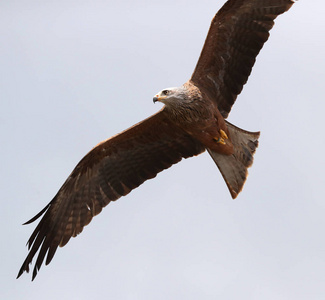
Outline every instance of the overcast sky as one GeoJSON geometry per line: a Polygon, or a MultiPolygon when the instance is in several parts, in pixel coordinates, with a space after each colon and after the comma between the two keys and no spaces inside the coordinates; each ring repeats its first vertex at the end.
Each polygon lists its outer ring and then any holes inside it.
{"type": "Polygon", "coordinates": [[[123,130],[159,110],[161,105],[152,103],[153,95],[163,88],[180,85],[189,79],[195,66],[213,16],[225,0],[105,1],[36,1],[2,0],[0,4],[0,36],[1,158],[1,277],[0,299],[222,299],[277,300],[321,299],[325,292],[324,194],[324,127],[325,31],[324,20],[325,4],[324,0],[298,1],[291,10],[277,19],[269,40],[261,52],[248,82],[229,115],[229,121],[246,130],[261,131],[260,145],[243,192],[233,201],[217,168],[207,153],[181,162],[104,209],[79,236],[58,250],[51,264],[43,267],[33,283],[30,274],[25,274],[18,280],[14,279],[27,253],[26,242],[36,225],[21,226],[50,201],[79,160],[97,143],[123,130]]]}

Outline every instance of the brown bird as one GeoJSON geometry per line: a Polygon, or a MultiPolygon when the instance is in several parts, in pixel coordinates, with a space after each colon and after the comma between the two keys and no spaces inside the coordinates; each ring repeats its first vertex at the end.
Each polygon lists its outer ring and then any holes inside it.
{"type": "Polygon", "coordinates": [[[166,104],[159,112],[119,134],[98,144],[77,165],[53,199],[43,210],[25,224],[29,224],[44,215],[28,241],[29,252],[18,274],[17,279],[24,271],[29,272],[29,265],[39,249],[32,277],[34,279],[46,256],[45,264],[50,263],[58,247],[66,245],[70,238],[78,235],[89,222],[108,204],[127,194],[147,180],[154,177],[160,172],[179,162],[183,158],[195,156],[207,150],[218,167],[233,198],[241,191],[247,176],[247,168],[252,165],[254,153],[258,145],[259,132],[247,132],[225,121],[237,97],[249,77],[257,55],[267,40],[275,18],[289,9],[295,1],[292,0],[228,0],[213,19],[203,48],[193,75],[182,87],[163,89],[153,99],[154,103],[158,101],[166,104]]]}

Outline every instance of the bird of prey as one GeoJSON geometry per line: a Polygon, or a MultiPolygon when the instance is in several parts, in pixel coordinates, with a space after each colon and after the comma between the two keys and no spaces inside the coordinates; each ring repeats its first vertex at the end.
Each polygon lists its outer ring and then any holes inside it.
{"type": "Polygon", "coordinates": [[[32,277],[33,281],[45,258],[45,265],[50,263],[58,247],[66,245],[69,240],[82,232],[83,228],[108,204],[127,194],[147,180],[155,177],[158,173],[185,158],[196,156],[207,150],[219,169],[233,198],[241,191],[247,176],[247,168],[252,165],[254,153],[258,145],[259,132],[248,132],[233,125],[225,120],[248,78],[259,52],[268,38],[276,17],[285,12],[293,5],[294,0],[228,0],[214,17],[194,72],[188,81],[180,87],[164,89],[154,96],[153,101],[163,103],[164,107],[157,113],[128,129],[98,144],[79,162],[50,203],[26,224],[33,222],[44,214],[28,241],[29,252],[18,274],[17,279],[24,271],[29,272],[29,266],[38,251],[32,277]]]}

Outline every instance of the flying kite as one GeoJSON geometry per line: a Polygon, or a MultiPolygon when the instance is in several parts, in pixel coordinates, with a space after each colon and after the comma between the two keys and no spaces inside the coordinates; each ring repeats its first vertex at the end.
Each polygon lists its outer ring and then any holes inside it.
{"type": "Polygon", "coordinates": [[[29,265],[39,249],[32,277],[33,281],[44,260],[46,265],[50,263],[58,247],[63,247],[73,237],[77,236],[90,221],[108,204],[127,194],[147,180],[153,178],[160,172],[185,158],[196,156],[207,150],[219,169],[233,198],[241,191],[247,176],[247,168],[253,164],[253,155],[258,145],[259,132],[249,132],[236,127],[225,120],[248,78],[259,52],[267,40],[275,18],[289,9],[295,1],[291,0],[228,0],[213,18],[205,43],[195,69],[190,79],[180,87],[164,89],[154,96],[153,101],[163,103],[164,107],[157,113],[128,129],[100,143],[87,154],[77,165],[50,203],[26,224],[33,222],[44,214],[27,243],[29,252],[18,274],[17,279],[24,271],[29,272],[29,265]]]}

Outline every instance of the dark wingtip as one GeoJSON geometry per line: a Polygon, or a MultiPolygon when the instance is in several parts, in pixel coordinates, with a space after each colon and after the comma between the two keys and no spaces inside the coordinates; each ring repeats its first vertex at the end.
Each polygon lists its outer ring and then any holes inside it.
{"type": "MultiPolygon", "coordinates": [[[[17,280],[24,272],[29,273],[29,264],[26,259],[20,269],[16,278],[17,280]]],[[[39,267],[35,266],[33,270],[32,278],[31,280],[32,282],[35,278],[39,270],[39,267]]]]}
{"type": "MultiPolygon", "coordinates": [[[[32,251],[32,255],[31,252],[28,255],[21,267],[16,278],[17,280],[24,272],[29,273],[29,263],[30,265],[32,259],[35,254],[36,251],[32,251]]],[[[38,214],[28,221],[22,224],[22,225],[26,225],[31,223],[38,219],[40,217],[47,211],[50,206],[52,202],[51,202],[43,208],[38,214]]],[[[30,249],[36,236],[37,236],[38,232],[35,233],[35,230],[34,232],[30,238],[27,243],[28,249],[30,249]]],[[[35,266],[32,277],[32,282],[36,276],[38,271],[35,266]]],[[[36,230],[37,232],[37,227],[36,230]]]]}
{"type": "Polygon", "coordinates": [[[48,209],[51,204],[51,202],[43,208],[40,212],[31,219],[21,225],[26,225],[31,223],[38,219],[41,215],[43,215],[46,210],[48,209]]]}
{"type": "Polygon", "coordinates": [[[37,274],[38,270],[36,266],[35,267],[33,271],[32,278],[31,282],[32,281],[35,279],[35,278],[37,274]]]}
{"type": "Polygon", "coordinates": [[[25,263],[26,262],[24,262],[20,269],[16,278],[17,279],[26,271],[28,274],[29,270],[28,264],[26,268],[25,263]]]}

